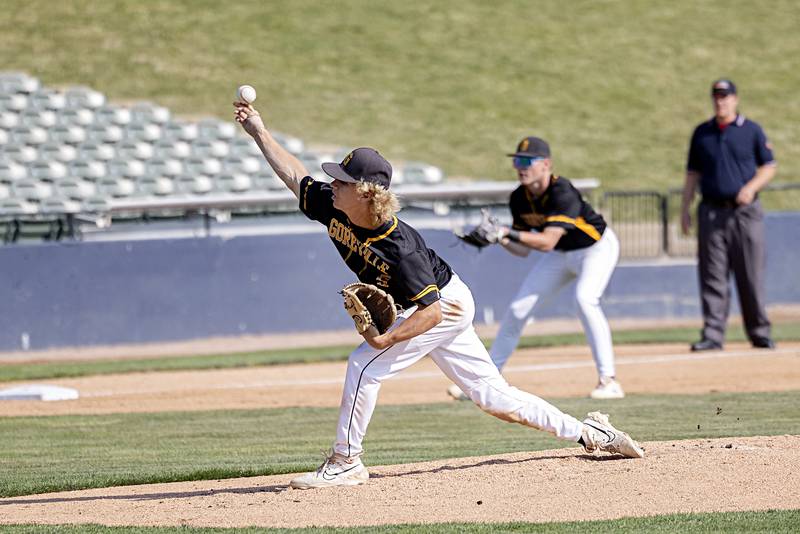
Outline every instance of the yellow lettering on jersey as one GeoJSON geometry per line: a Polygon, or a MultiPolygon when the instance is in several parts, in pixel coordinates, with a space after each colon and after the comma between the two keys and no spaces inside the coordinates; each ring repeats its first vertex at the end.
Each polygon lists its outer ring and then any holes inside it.
{"type": "Polygon", "coordinates": [[[369,249],[369,242],[363,244],[352,231],[350,227],[340,222],[336,218],[332,218],[328,228],[328,233],[331,238],[340,243],[347,248],[353,253],[364,259],[365,263],[374,266],[388,280],[388,275],[389,265],[380,259],[379,256],[369,249]]]}

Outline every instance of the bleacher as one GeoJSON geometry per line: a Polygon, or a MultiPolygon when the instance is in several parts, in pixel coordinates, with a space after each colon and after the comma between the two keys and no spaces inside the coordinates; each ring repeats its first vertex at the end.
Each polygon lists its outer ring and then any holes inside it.
{"type": "MultiPolygon", "coordinates": [[[[130,106],[114,105],[101,93],[88,87],[76,86],[60,89],[44,87],[37,78],[18,72],[0,72],[0,219],[8,221],[20,217],[31,219],[56,215],[111,213],[119,206],[160,206],[166,200],[185,201],[189,206],[195,201],[221,201],[233,206],[240,198],[244,210],[265,193],[285,191],[285,187],[265,162],[256,145],[232,120],[228,122],[210,118],[194,122],[174,117],[168,108],[144,101],[130,106]]],[[[346,149],[314,150],[296,137],[275,131],[276,139],[305,164],[311,174],[320,179],[328,179],[319,166],[322,161],[341,161],[346,149]]],[[[441,183],[444,176],[441,170],[425,163],[394,162],[394,184],[420,185],[441,183]]]]}

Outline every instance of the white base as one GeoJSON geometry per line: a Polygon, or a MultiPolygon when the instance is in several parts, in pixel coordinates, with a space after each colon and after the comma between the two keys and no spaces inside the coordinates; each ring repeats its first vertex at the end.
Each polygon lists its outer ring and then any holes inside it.
{"type": "Polygon", "coordinates": [[[0,400],[34,400],[47,401],[70,400],[79,399],[79,394],[77,390],[70,388],[39,384],[30,384],[0,390],[0,400]]]}

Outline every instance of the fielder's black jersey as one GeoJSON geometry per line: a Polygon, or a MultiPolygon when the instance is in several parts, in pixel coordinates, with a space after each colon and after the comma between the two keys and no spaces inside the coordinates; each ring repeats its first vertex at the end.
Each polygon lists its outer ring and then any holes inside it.
{"type": "Polygon", "coordinates": [[[534,197],[525,186],[521,185],[512,192],[509,203],[513,218],[513,229],[527,231],[533,229],[540,232],[548,226],[557,226],[567,230],[555,246],[556,250],[567,251],[581,249],[592,245],[600,239],[606,228],[606,222],[582,197],[580,193],[568,179],[553,175],[546,191],[539,197],[534,197]]]}
{"type": "Polygon", "coordinates": [[[313,180],[310,176],[301,180],[299,202],[301,211],[310,219],[318,221],[327,227],[329,237],[349,268],[355,273],[361,282],[374,284],[391,294],[396,303],[406,308],[419,304],[429,305],[440,299],[439,292],[452,278],[452,268],[432,250],[428,248],[418,232],[395,216],[376,229],[370,230],[352,224],[346,214],[333,206],[332,189],[330,184],[313,180]]]}

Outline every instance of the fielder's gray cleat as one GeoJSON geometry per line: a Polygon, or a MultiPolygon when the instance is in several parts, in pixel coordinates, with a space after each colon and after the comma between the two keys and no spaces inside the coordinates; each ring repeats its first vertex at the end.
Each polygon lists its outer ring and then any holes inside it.
{"type": "Polygon", "coordinates": [[[626,433],[618,430],[609,423],[608,415],[597,412],[590,412],[587,417],[583,422],[584,428],[582,437],[584,442],[584,447],[587,452],[593,452],[597,450],[613,453],[617,453],[632,458],[642,458],[644,455],[644,450],[626,433]]]}
{"type": "Polygon", "coordinates": [[[351,486],[365,483],[369,478],[369,474],[359,457],[349,458],[331,451],[325,455],[325,460],[316,471],[307,473],[296,478],[290,482],[290,487],[297,489],[306,489],[336,486],[351,486]]]}
{"type": "Polygon", "coordinates": [[[595,399],[617,399],[624,398],[625,394],[619,382],[613,377],[601,376],[595,389],[590,394],[590,398],[595,399]]]}

